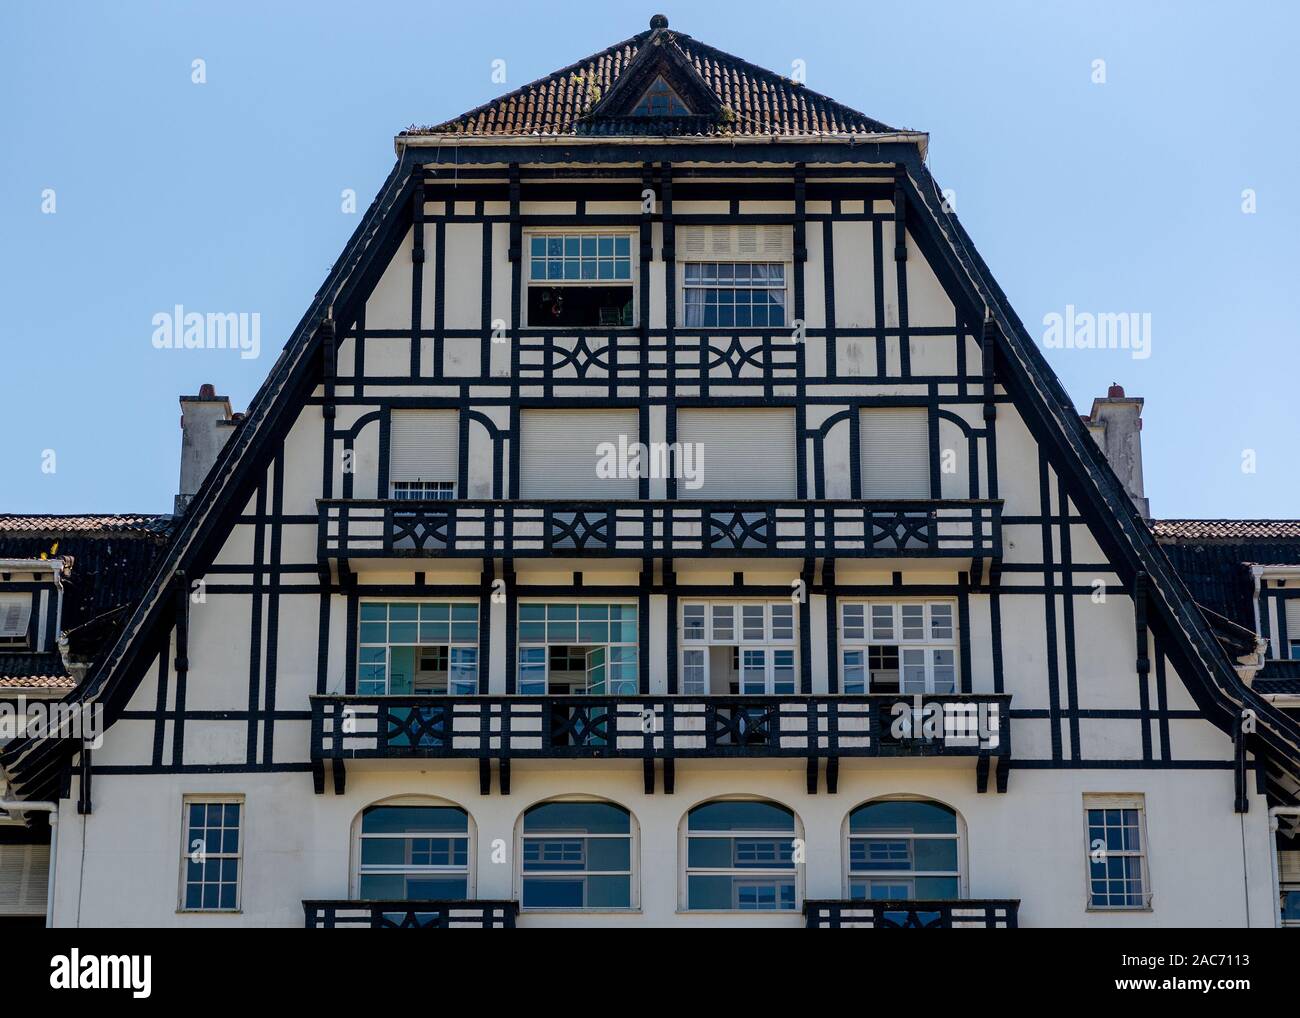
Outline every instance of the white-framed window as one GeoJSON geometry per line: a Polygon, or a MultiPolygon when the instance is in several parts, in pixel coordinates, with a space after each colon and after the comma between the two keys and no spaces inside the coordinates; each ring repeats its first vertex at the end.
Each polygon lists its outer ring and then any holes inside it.
{"type": "Polygon", "coordinates": [[[183,800],[180,910],[185,911],[239,911],[244,837],[244,800],[242,796],[221,795],[217,796],[185,796],[183,800]]]}
{"type": "Polygon", "coordinates": [[[416,901],[463,901],[472,897],[472,843],[469,813],[459,806],[430,802],[377,803],[362,810],[355,849],[354,883],[356,898],[368,900],[416,901]]]}
{"type": "Polygon", "coordinates": [[[30,639],[30,628],[33,600],[31,593],[0,594],[0,646],[15,647],[28,647],[30,639]]]}
{"type": "Polygon", "coordinates": [[[638,690],[638,628],[637,605],[626,603],[573,601],[565,602],[524,602],[519,604],[517,693],[522,695],[575,694],[600,695],[635,695],[638,690]]]}
{"type": "Polygon", "coordinates": [[[459,455],[459,412],[453,409],[393,408],[389,417],[389,497],[396,500],[440,500],[456,498],[459,455]]]}
{"type": "Polygon", "coordinates": [[[475,695],[478,691],[478,603],[470,601],[399,601],[363,600],[359,606],[357,693],[361,695],[475,695]]]}
{"type": "Polygon", "coordinates": [[[891,797],[866,803],[850,812],[846,826],[847,896],[857,900],[948,900],[963,897],[961,860],[963,855],[961,819],[951,807],[929,800],[891,797]]]}
{"type": "Polygon", "coordinates": [[[527,292],[526,325],[531,328],[626,327],[635,325],[635,263],[632,232],[615,230],[569,230],[525,230],[524,240],[527,256],[527,292]]]}
{"type": "Polygon", "coordinates": [[[1279,616],[1284,618],[1286,624],[1287,646],[1283,648],[1283,657],[1295,660],[1300,660],[1300,597],[1293,596],[1279,601],[1279,616]]]}
{"type": "Polygon", "coordinates": [[[787,275],[785,262],[706,261],[683,263],[683,325],[690,327],[725,327],[782,328],[786,325],[787,275]]]}
{"type": "Polygon", "coordinates": [[[683,601],[681,605],[679,691],[686,695],[726,694],[730,693],[784,695],[798,692],[798,676],[795,604],[788,600],[746,602],[714,601],[683,601]]]}
{"type": "Polygon", "coordinates": [[[451,500],[455,498],[455,481],[393,481],[391,485],[392,497],[396,500],[451,500]]]}
{"type": "Polygon", "coordinates": [[[688,814],[684,823],[682,854],[684,861],[684,908],[689,911],[796,911],[800,904],[800,870],[795,861],[795,847],[800,834],[794,811],[780,804],[765,800],[716,800],[696,806],[688,814]]]}
{"type": "Polygon", "coordinates": [[[840,604],[841,684],[845,694],[880,693],[952,693],[957,691],[957,639],[955,602],[946,600],[900,601],[874,600],[844,601],[840,604]]]}
{"type": "Polygon", "coordinates": [[[1088,872],[1088,908],[1101,910],[1148,909],[1151,903],[1151,889],[1147,858],[1144,797],[1140,795],[1103,795],[1085,794],[1084,802],[1088,872]]]}
{"type": "Polygon", "coordinates": [[[519,827],[520,903],[523,910],[624,910],[638,907],[635,871],[637,853],[635,821],[628,809],[604,800],[562,799],[539,803],[524,812],[519,827]]]}

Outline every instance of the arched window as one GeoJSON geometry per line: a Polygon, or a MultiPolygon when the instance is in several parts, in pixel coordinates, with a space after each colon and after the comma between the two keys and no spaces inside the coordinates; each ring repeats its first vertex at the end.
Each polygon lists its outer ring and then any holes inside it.
{"type": "Polygon", "coordinates": [[[611,802],[585,800],[555,800],[536,805],[525,811],[520,828],[518,854],[521,860],[520,899],[522,909],[575,909],[600,910],[635,908],[634,850],[634,821],[628,810],[611,802]]]}
{"type": "Polygon", "coordinates": [[[698,805],[688,813],[685,836],[685,893],[687,910],[726,911],[791,911],[798,908],[798,873],[795,860],[797,821],[792,810],[779,804],[760,800],[719,800],[698,805]]]}
{"type": "Polygon", "coordinates": [[[934,801],[914,799],[887,799],[866,803],[851,812],[847,827],[848,882],[849,898],[884,900],[923,899],[952,899],[961,897],[961,820],[952,808],[934,801]]]}
{"type": "Polygon", "coordinates": [[[362,811],[360,819],[356,857],[357,898],[370,900],[434,901],[439,900],[468,900],[471,896],[471,836],[469,815],[458,806],[429,803],[374,804],[362,811]]]}

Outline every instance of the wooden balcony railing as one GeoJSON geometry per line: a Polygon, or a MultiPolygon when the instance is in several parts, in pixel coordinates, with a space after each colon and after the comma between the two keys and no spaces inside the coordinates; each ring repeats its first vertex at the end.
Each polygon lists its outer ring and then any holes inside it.
{"type": "Polygon", "coordinates": [[[742,556],[886,558],[912,557],[996,560],[1001,558],[1001,502],[985,500],[807,501],[477,501],[319,500],[318,552],[321,560],[400,557],[685,556],[742,556]]]}
{"type": "Polygon", "coordinates": [[[818,759],[827,759],[827,787],[834,792],[840,757],[954,756],[975,758],[979,790],[986,789],[990,764],[995,761],[997,790],[1005,792],[1010,751],[1010,696],[989,694],[939,694],[914,697],[889,694],[861,695],[713,696],[313,696],[311,740],[317,790],[324,791],[324,762],[332,764],[336,789],[341,791],[346,760],[455,758],[480,760],[482,782],[489,782],[489,761],[497,760],[504,792],[508,787],[509,760],[535,758],[633,758],[646,762],[647,791],[653,791],[654,760],[663,760],[665,787],[671,789],[673,760],[730,757],[788,757],[808,759],[810,788],[816,789],[818,759]]]}
{"type": "Polygon", "coordinates": [[[308,900],[303,902],[306,928],[514,928],[519,903],[510,900],[424,901],[308,900]]]}
{"type": "Polygon", "coordinates": [[[1019,899],[877,900],[809,900],[803,905],[807,928],[874,928],[878,929],[919,928],[1017,928],[1019,899]]]}

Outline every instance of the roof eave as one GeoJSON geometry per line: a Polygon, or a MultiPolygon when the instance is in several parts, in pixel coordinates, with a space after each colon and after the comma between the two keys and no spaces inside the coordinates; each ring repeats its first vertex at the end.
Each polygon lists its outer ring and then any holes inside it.
{"type": "Polygon", "coordinates": [[[868,143],[903,143],[916,145],[923,161],[927,155],[929,136],[927,132],[905,131],[884,132],[746,135],[623,135],[530,134],[472,135],[457,133],[399,133],[394,140],[395,151],[400,158],[406,150],[424,148],[552,145],[581,146],[624,144],[630,145],[659,144],[710,144],[729,143],[733,145],[808,144],[840,143],[850,147],[868,143]]]}

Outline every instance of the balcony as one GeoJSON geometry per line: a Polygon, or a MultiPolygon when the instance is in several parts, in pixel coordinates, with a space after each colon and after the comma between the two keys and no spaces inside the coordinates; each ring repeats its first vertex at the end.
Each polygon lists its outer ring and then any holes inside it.
{"type": "Polygon", "coordinates": [[[514,928],[519,904],[511,900],[415,901],[304,900],[305,928],[421,928],[426,929],[485,928],[514,928]]]}
{"type": "Polygon", "coordinates": [[[647,794],[655,791],[655,760],[662,761],[665,791],[672,791],[675,760],[698,758],[802,758],[807,761],[809,792],[817,790],[820,759],[825,759],[827,791],[835,792],[841,757],[972,757],[979,791],[987,790],[990,765],[995,762],[996,790],[1006,791],[1010,753],[1010,695],[960,694],[913,697],[890,694],[861,695],[721,696],[466,696],[312,696],[312,764],[317,792],[324,792],[324,764],[330,761],[336,793],[344,791],[347,761],[453,758],[479,760],[481,792],[490,792],[491,760],[497,760],[501,791],[508,794],[511,759],[641,759],[647,794]]]}
{"type": "Polygon", "coordinates": [[[986,500],[941,500],[861,501],[837,500],[696,502],[691,500],[606,502],[574,501],[512,501],[318,500],[320,562],[381,558],[464,558],[578,556],[625,557],[750,557],[942,558],[980,564],[1001,558],[1001,502],[986,500]]]}
{"type": "Polygon", "coordinates": [[[887,900],[838,900],[807,900],[804,905],[806,928],[939,928],[943,929],[962,928],[1018,928],[1018,899],[887,900]]]}

